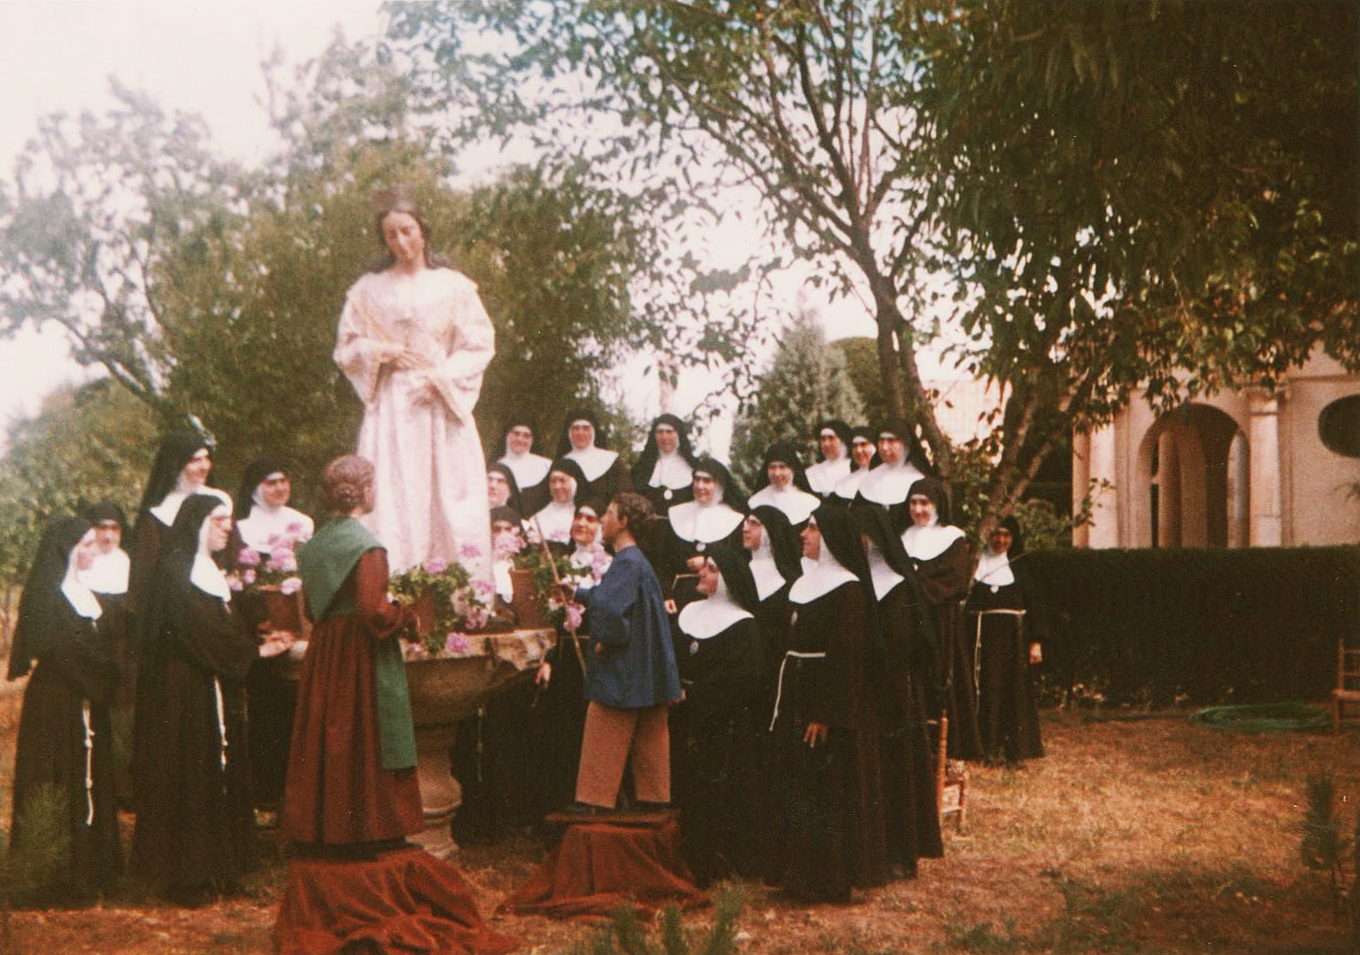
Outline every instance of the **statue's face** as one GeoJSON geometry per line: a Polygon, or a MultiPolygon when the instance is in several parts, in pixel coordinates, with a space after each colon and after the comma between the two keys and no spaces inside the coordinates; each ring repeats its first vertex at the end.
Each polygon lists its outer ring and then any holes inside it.
{"type": "Polygon", "coordinates": [[[425,239],[418,220],[409,213],[398,211],[391,211],[382,218],[382,227],[384,242],[399,266],[424,265],[425,249],[425,239]]]}

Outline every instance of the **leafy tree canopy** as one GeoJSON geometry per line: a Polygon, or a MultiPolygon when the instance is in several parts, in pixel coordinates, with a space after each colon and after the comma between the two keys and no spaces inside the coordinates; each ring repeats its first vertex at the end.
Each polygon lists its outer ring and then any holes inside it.
{"type": "Polygon", "coordinates": [[[965,366],[1010,388],[989,494],[992,507],[1004,514],[1062,435],[1101,424],[1139,391],[1165,406],[1230,384],[1272,384],[1319,345],[1354,368],[1360,364],[1356,293],[1360,286],[1360,147],[1358,7],[1352,4],[988,2],[903,17],[902,30],[930,52],[920,82],[920,116],[933,170],[931,201],[952,253],[937,260],[956,277],[960,319],[975,345],[962,353],[965,366]]]}

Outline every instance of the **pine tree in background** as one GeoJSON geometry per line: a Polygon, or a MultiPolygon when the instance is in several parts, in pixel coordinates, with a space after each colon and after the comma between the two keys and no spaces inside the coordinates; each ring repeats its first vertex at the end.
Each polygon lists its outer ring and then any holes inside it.
{"type": "Polygon", "coordinates": [[[741,409],[734,425],[731,463],[733,472],[748,490],[754,485],[765,449],[778,440],[793,441],[804,456],[804,467],[816,460],[816,437],[812,431],[820,420],[837,417],[853,425],[861,421],[866,412],[849,374],[842,351],[829,347],[814,312],[800,311],[782,337],[770,368],[760,379],[753,402],[741,409]]]}

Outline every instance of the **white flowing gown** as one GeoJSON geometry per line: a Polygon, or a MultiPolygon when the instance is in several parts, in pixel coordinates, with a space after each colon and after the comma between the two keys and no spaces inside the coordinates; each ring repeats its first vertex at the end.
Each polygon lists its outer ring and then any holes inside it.
{"type": "Polygon", "coordinates": [[[366,274],[350,288],[341,317],[334,359],[356,389],[366,408],[356,452],[375,464],[375,510],[363,521],[385,547],[391,571],[399,572],[432,559],[463,562],[475,579],[491,580],[486,466],[473,414],[485,370],[494,354],[494,329],[471,280],[448,268],[431,268],[406,277],[388,271],[366,274]],[[388,358],[399,345],[427,360],[417,369],[397,369],[388,358]]]}

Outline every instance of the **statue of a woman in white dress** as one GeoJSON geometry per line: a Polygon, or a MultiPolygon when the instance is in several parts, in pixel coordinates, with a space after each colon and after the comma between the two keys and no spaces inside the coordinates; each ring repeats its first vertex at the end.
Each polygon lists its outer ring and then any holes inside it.
{"type": "Polygon", "coordinates": [[[380,208],[377,225],[391,257],[387,265],[361,277],[349,290],[340,321],[334,359],[352,383],[366,407],[356,452],[375,463],[378,498],[365,523],[386,548],[390,568],[395,573],[428,561],[461,561],[476,578],[490,579],[490,549],[485,462],[473,414],[486,367],[494,355],[494,329],[471,280],[431,258],[428,229],[413,201],[397,196],[380,208]]]}

